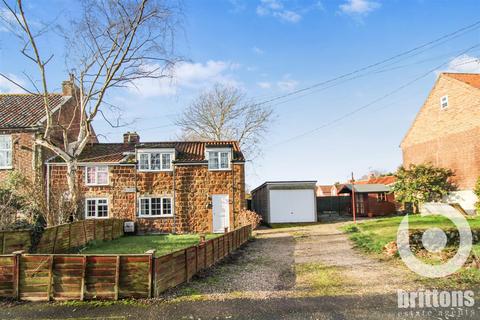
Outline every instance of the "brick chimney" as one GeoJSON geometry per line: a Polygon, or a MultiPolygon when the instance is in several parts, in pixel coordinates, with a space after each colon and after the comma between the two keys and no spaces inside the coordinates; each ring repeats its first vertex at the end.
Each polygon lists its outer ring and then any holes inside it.
{"type": "Polygon", "coordinates": [[[123,134],[123,140],[125,144],[135,144],[140,143],[140,137],[138,133],[136,132],[127,132],[123,134]]]}
{"type": "Polygon", "coordinates": [[[67,96],[73,96],[74,94],[75,87],[73,74],[70,74],[70,79],[62,82],[62,95],[67,96]]]}

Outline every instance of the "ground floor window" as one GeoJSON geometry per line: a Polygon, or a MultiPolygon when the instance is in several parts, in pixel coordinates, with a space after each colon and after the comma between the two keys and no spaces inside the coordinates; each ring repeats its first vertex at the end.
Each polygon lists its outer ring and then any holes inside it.
{"type": "Polygon", "coordinates": [[[139,217],[153,217],[172,216],[173,214],[172,203],[173,201],[171,197],[141,197],[139,200],[139,217]]]}
{"type": "Polygon", "coordinates": [[[87,219],[108,218],[108,199],[106,198],[87,198],[86,201],[85,207],[86,213],[86,217],[87,219]]]}
{"type": "Polygon", "coordinates": [[[386,202],[387,200],[387,193],[378,193],[377,196],[377,201],[380,202],[386,202]]]}

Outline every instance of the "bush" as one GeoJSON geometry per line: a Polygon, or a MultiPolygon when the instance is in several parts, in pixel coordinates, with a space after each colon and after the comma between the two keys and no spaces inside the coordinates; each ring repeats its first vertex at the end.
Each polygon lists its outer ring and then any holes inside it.
{"type": "Polygon", "coordinates": [[[248,225],[252,225],[253,229],[257,228],[260,223],[262,219],[261,216],[256,213],[256,212],[245,209],[242,209],[239,214],[238,216],[238,220],[237,227],[240,227],[248,225]]]}
{"type": "Polygon", "coordinates": [[[475,195],[477,196],[478,200],[475,205],[478,214],[479,213],[480,215],[480,177],[479,177],[475,186],[474,191],[475,195]]]}

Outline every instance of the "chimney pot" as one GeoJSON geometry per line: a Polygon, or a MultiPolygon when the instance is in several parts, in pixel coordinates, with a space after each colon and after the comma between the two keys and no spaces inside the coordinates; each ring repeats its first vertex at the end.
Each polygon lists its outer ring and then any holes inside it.
{"type": "Polygon", "coordinates": [[[125,144],[135,144],[140,143],[140,137],[138,133],[136,132],[126,132],[125,134],[124,132],[123,139],[125,144]]]}

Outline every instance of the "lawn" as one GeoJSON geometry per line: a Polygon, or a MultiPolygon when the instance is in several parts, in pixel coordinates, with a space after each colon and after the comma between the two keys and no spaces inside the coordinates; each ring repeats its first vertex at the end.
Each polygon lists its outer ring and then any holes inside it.
{"type": "MultiPolygon", "coordinates": [[[[391,217],[366,221],[355,224],[347,224],[342,230],[350,234],[350,239],[362,250],[369,253],[382,254],[386,244],[396,240],[397,230],[400,223],[403,217],[391,217]]],[[[464,268],[457,273],[445,278],[436,279],[422,278],[418,278],[419,281],[431,286],[447,288],[455,288],[473,285],[478,285],[480,282],[480,270],[464,268]]],[[[419,215],[411,215],[409,218],[409,229],[428,229],[434,227],[444,229],[454,228],[453,222],[441,216],[429,216],[423,217],[419,215]]],[[[480,216],[466,218],[472,228],[480,228],[480,216]]],[[[480,244],[475,244],[472,249],[477,255],[480,254],[480,244]]],[[[427,262],[432,262],[432,261],[421,258],[427,262]]]]}
{"type": "MultiPolygon", "coordinates": [[[[365,222],[361,222],[356,225],[350,224],[344,227],[344,231],[350,233],[350,238],[354,241],[356,245],[368,252],[381,253],[385,245],[390,242],[396,240],[398,227],[404,216],[400,216],[398,217],[393,217],[371,220],[365,222]]],[[[440,216],[427,216],[423,217],[419,215],[409,215],[409,229],[428,229],[434,227],[445,229],[454,228],[454,224],[447,218],[440,216]]],[[[480,216],[474,216],[476,217],[466,218],[472,228],[480,228],[480,216]]],[[[476,245],[476,250],[480,249],[480,245],[476,245]]]]}
{"type": "MultiPolygon", "coordinates": [[[[185,248],[198,244],[200,240],[200,236],[196,234],[175,235],[169,234],[163,235],[126,236],[110,241],[91,242],[80,252],[83,254],[140,254],[152,249],[156,249],[156,256],[160,256],[185,248]]],[[[220,236],[217,234],[206,234],[206,240],[220,236]]]]}

